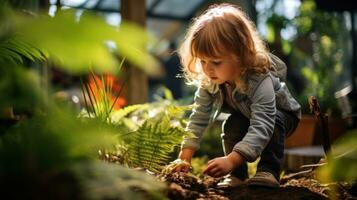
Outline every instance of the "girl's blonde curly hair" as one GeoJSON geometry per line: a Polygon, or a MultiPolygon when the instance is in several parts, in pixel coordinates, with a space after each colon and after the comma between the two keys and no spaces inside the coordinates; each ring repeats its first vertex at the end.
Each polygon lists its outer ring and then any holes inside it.
{"type": "Polygon", "coordinates": [[[236,84],[243,93],[246,89],[245,78],[248,73],[263,74],[268,72],[270,65],[268,51],[263,41],[259,36],[253,23],[239,7],[229,4],[222,4],[210,6],[203,14],[193,20],[193,22],[187,33],[185,38],[178,51],[182,62],[184,75],[188,84],[206,87],[213,86],[203,72],[199,59],[203,57],[218,58],[228,54],[234,56],[238,62],[241,69],[240,75],[236,80],[236,84]]]}

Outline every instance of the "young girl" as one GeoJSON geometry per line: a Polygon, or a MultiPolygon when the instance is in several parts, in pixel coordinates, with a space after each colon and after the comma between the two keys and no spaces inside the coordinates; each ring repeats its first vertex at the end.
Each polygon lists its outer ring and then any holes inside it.
{"type": "Polygon", "coordinates": [[[229,174],[219,186],[233,186],[248,178],[246,162],[253,162],[260,156],[256,175],[246,182],[250,185],[259,185],[273,187],[279,187],[279,177],[284,148],[284,138],[296,128],[300,118],[300,106],[291,95],[283,81],[279,79],[274,70],[285,64],[275,56],[268,53],[253,24],[239,7],[228,4],[213,5],[194,21],[187,34],[179,50],[185,76],[190,84],[196,85],[198,89],[195,95],[195,107],[190,117],[187,129],[195,134],[195,138],[184,138],[178,160],[188,164],[176,166],[175,171],[187,172],[190,167],[190,162],[194,153],[199,147],[203,132],[207,125],[221,111],[232,113],[223,124],[222,142],[225,156],[216,158],[209,161],[205,173],[214,177],[219,177],[229,174]]]}

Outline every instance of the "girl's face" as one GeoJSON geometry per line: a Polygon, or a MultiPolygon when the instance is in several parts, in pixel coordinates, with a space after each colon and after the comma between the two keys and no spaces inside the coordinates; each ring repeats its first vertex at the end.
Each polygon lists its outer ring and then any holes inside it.
{"type": "Polygon", "coordinates": [[[231,83],[233,84],[239,72],[239,65],[237,61],[231,56],[221,56],[223,57],[211,58],[207,57],[201,58],[199,58],[201,63],[202,69],[206,76],[215,84],[221,84],[226,82],[231,83]]]}

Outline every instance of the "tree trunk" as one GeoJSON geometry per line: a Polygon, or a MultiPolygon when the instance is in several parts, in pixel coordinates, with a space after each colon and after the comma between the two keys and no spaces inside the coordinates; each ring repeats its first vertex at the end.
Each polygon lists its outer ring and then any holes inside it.
{"type": "MultiPolygon", "coordinates": [[[[125,74],[128,78],[126,92],[126,99],[129,105],[132,104],[143,103],[147,102],[148,96],[148,79],[146,74],[141,70],[131,64],[125,64],[126,70],[125,69],[126,74],[125,74]]],[[[145,0],[121,0],[121,15],[123,20],[138,24],[141,26],[145,27],[146,15],[145,0]]]]}

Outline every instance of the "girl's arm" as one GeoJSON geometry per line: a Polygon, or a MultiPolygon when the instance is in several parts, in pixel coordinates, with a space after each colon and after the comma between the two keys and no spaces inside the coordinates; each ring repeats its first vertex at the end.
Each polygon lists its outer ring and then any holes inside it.
{"type": "Polygon", "coordinates": [[[251,108],[250,106],[251,112],[250,125],[246,134],[243,139],[234,146],[233,151],[235,151],[244,157],[248,162],[252,162],[256,160],[260,155],[269,142],[273,134],[275,123],[276,108],[275,95],[272,79],[268,75],[261,83],[256,90],[251,100],[252,101],[251,108]]]}
{"type": "Polygon", "coordinates": [[[235,168],[241,165],[245,161],[244,157],[237,152],[233,151],[229,154],[230,155],[215,158],[209,161],[208,160],[208,165],[204,172],[205,173],[213,177],[220,177],[225,175],[229,173],[235,168]]]}
{"type": "Polygon", "coordinates": [[[211,94],[206,90],[202,88],[198,88],[195,94],[194,103],[195,101],[195,107],[192,112],[189,118],[189,122],[185,130],[194,133],[194,137],[184,137],[184,139],[181,146],[181,150],[178,157],[177,161],[180,163],[186,163],[186,164],[175,167],[173,171],[180,172],[188,172],[190,168],[190,163],[193,156],[195,152],[199,147],[202,137],[204,130],[207,126],[209,122],[212,110],[212,106],[213,100],[211,94]]]}
{"type": "Polygon", "coordinates": [[[212,109],[213,103],[213,98],[212,96],[206,89],[202,88],[198,88],[195,94],[194,101],[194,105],[195,105],[189,118],[189,121],[187,125],[186,130],[194,134],[194,137],[189,137],[185,136],[181,146],[182,150],[187,148],[192,149],[198,149],[200,145],[200,142],[203,136],[203,133],[207,126],[210,120],[211,116],[212,109]]]}
{"type": "Polygon", "coordinates": [[[178,157],[179,158],[172,162],[175,164],[176,162],[176,164],[172,170],[174,172],[189,172],[189,171],[191,167],[191,160],[196,150],[195,149],[187,148],[182,148],[180,152],[178,157]]]}
{"type": "Polygon", "coordinates": [[[179,159],[186,161],[190,163],[193,156],[196,150],[191,148],[185,148],[181,149],[181,150],[178,157],[179,157],[179,159]]]}

